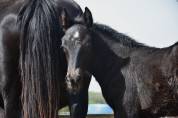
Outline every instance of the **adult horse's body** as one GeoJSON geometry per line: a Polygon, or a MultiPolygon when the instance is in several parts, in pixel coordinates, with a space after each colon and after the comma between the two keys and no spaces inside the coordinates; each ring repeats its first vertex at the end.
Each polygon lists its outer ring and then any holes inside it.
{"type": "Polygon", "coordinates": [[[117,32],[105,25],[93,24],[91,13],[87,8],[84,14],[84,24],[77,24],[68,29],[66,33],[62,39],[62,47],[64,48],[66,55],[68,59],[68,73],[66,77],[68,81],[68,88],[75,88],[76,86],[80,86],[80,82],[83,74],[84,73],[88,72],[94,75],[96,79],[99,83],[101,87],[103,95],[107,102],[113,109],[115,118],[141,118],[145,117],[152,118],[156,118],[161,116],[172,115],[178,115],[178,43],[166,48],[155,48],[146,46],[137,42],[133,40],[129,37],[117,32]]]}
{"type": "Polygon", "coordinates": [[[0,2],[0,46],[0,73],[0,99],[1,117],[4,118],[10,118],[14,117],[15,118],[19,118],[21,114],[21,99],[20,101],[21,90],[20,73],[18,65],[19,65],[19,32],[16,25],[17,15],[24,1],[20,0],[3,0],[1,1],[0,2]]]}
{"type": "MultiPolygon", "coordinates": [[[[44,47],[55,40],[60,45],[60,39],[63,33],[60,29],[53,30],[54,34],[60,32],[60,35],[55,36],[51,37],[46,33],[49,37],[45,37],[45,33],[44,32],[50,29],[56,29],[55,27],[61,28],[60,21],[61,23],[60,15],[63,8],[66,8],[69,14],[70,19],[73,20],[77,17],[83,13],[80,8],[73,0],[60,0],[52,1],[48,2],[47,0],[26,0],[2,0],[0,3],[0,91],[0,105],[2,117],[9,118],[19,118],[21,115],[26,118],[52,118],[57,117],[57,109],[69,104],[72,112],[72,116],[77,118],[85,116],[87,111],[87,87],[81,91],[82,95],[84,91],[85,96],[81,96],[79,92],[79,95],[67,94],[64,84],[64,76],[66,71],[66,67],[65,58],[63,58],[61,50],[54,46],[54,49],[57,49],[62,55],[50,55],[52,51],[50,47],[44,47]],[[51,62],[50,58],[56,58],[60,62],[53,61],[51,65],[56,65],[55,70],[51,73],[51,68],[46,68],[50,70],[48,72],[44,71],[45,65],[49,64],[48,60],[42,60],[47,56],[51,62]],[[37,44],[30,42],[34,46],[30,48],[28,47],[28,52],[25,46],[29,40],[34,40],[39,43],[37,44]],[[29,29],[28,23],[34,21],[33,23],[38,23],[35,28],[29,29]],[[47,50],[38,51],[42,48],[39,47],[49,48],[50,53],[44,52],[47,50]],[[52,16],[55,24],[50,24],[48,18],[52,16]],[[23,61],[22,58],[24,57],[28,55],[30,51],[33,57],[28,57],[29,62],[26,57],[23,61]],[[32,32],[37,32],[39,37],[33,37],[32,32]],[[45,38],[41,44],[38,38],[42,38],[42,34],[45,38]],[[18,23],[21,25],[20,30],[17,24],[17,18],[19,19],[18,23]],[[43,56],[32,54],[39,52],[43,56]],[[40,73],[30,73],[35,71],[38,72],[40,68],[40,73]],[[32,37],[28,38],[27,34],[31,34],[32,37]],[[21,70],[20,72],[19,63],[20,62],[21,66],[21,70]],[[21,102],[21,91],[22,93],[22,105],[21,102]],[[44,11],[46,10],[50,7],[50,11],[44,11]],[[28,16],[26,20],[22,18],[28,16]],[[83,100],[78,101],[78,97],[83,100]],[[20,16],[17,15],[21,10],[20,16]],[[35,15],[37,11],[39,15],[35,15]],[[22,24],[26,24],[24,28],[22,24]],[[38,45],[38,49],[34,48],[38,45]],[[43,34],[39,31],[44,31],[43,34]],[[36,66],[34,68],[30,65],[36,66]],[[48,16],[45,15],[49,12],[48,16]],[[82,109],[79,107],[84,106],[82,109]],[[22,72],[22,80],[21,78],[21,74],[22,72]],[[42,9],[46,7],[47,9],[42,9]],[[69,96],[69,101],[67,96],[69,96]],[[70,98],[75,98],[74,100],[70,98]],[[48,41],[45,39],[49,39],[48,41]],[[34,70],[30,70],[33,68],[34,70]],[[41,75],[43,72],[43,76],[41,75]]],[[[36,24],[32,24],[33,26],[36,24]]]]}
{"type": "MultiPolygon", "coordinates": [[[[0,108],[6,110],[1,112],[2,115],[5,113],[5,118],[9,118],[12,117],[17,118],[20,116],[21,112],[21,106],[20,97],[21,91],[20,72],[18,67],[19,51],[19,34],[16,25],[15,26],[17,17],[14,15],[9,15],[3,19],[0,24],[0,49],[1,54],[0,57],[0,73],[1,100],[1,104],[0,108]]],[[[0,116],[3,118],[4,116],[0,116]]]]}

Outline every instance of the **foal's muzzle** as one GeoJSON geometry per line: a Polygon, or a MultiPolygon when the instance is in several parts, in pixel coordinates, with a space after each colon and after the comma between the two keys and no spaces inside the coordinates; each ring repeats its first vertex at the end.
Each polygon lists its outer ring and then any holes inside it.
{"type": "Polygon", "coordinates": [[[68,90],[70,90],[72,92],[78,92],[80,89],[81,85],[79,84],[81,84],[80,80],[81,82],[81,77],[79,73],[67,73],[66,77],[66,81],[68,90]]]}

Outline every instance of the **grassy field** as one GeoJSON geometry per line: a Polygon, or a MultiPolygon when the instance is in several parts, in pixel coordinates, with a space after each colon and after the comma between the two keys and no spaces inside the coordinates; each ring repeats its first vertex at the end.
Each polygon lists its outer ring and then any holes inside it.
{"type": "MultiPolygon", "coordinates": [[[[105,104],[106,103],[101,93],[97,92],[89,92],[89,104],[105,104]]],[[[65,112],[69,111],[68,107],[66,107],[62,109],[61,108],[60,112],[65,112]]]]}
{"type": "Polygon", "coordinates": [[[89,92],[89,104],[105,104],[106,103],[101,93],[95,92],[89,92]]]}

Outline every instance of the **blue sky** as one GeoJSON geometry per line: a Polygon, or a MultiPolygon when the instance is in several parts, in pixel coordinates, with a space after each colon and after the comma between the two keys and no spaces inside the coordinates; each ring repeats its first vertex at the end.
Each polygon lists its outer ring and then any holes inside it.
{"type": "MultiPolygon", "coordinates": [[[[79,5],[81,5],[82,9],[84,9],[86,5],[92,12],[95,23],[96,22],[108,25],[120,32],[125,33],[139,42],[143,43],[150,46],[161,47],[165,47],[171,45],[176,42],[178,41],[178,0],[76,0],[79,5]]],[[[90,88],[90,91],[100,91],[99,87],[96,82],[92,81],[90,88]]]]}

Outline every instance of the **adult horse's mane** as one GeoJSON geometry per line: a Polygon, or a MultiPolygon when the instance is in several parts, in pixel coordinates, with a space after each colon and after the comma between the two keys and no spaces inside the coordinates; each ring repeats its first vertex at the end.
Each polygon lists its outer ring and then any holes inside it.
{"type": "Polygon", "coordinates": [[[60,54],[60,49],[61,39],[62,33],[60,33],[62,30],[59,23],[57,12],[54,6],[53,0],[27,0],[27,1],[22,8],[19,14],[18,19],[19,28],[21,32],[20,45],[20,63],[23,89],[22,90],[22,96],[23,114],[25,118],[52,118],[56,117],[57,113],[57,109],[59,104],[59,84],[60,78],[58,78],[62,72],[60,62],[62,63],[60,59],[59,60],[60,54]]]}
{"type": "Polygon", "coordinates": [[[139,43],[130,37],[125,35],[125,34],[120,33],[110,27],[106,25],[96,23],[94,24],[93,25],[94,30],[99,31],[110,36],[111,37],[113,38],[111,39],[122,44],[125,46],[132,47],[130,48],[134,47],[137,48],[144,47],[148,47],[144,45],[145,44],[139,43]]]}

